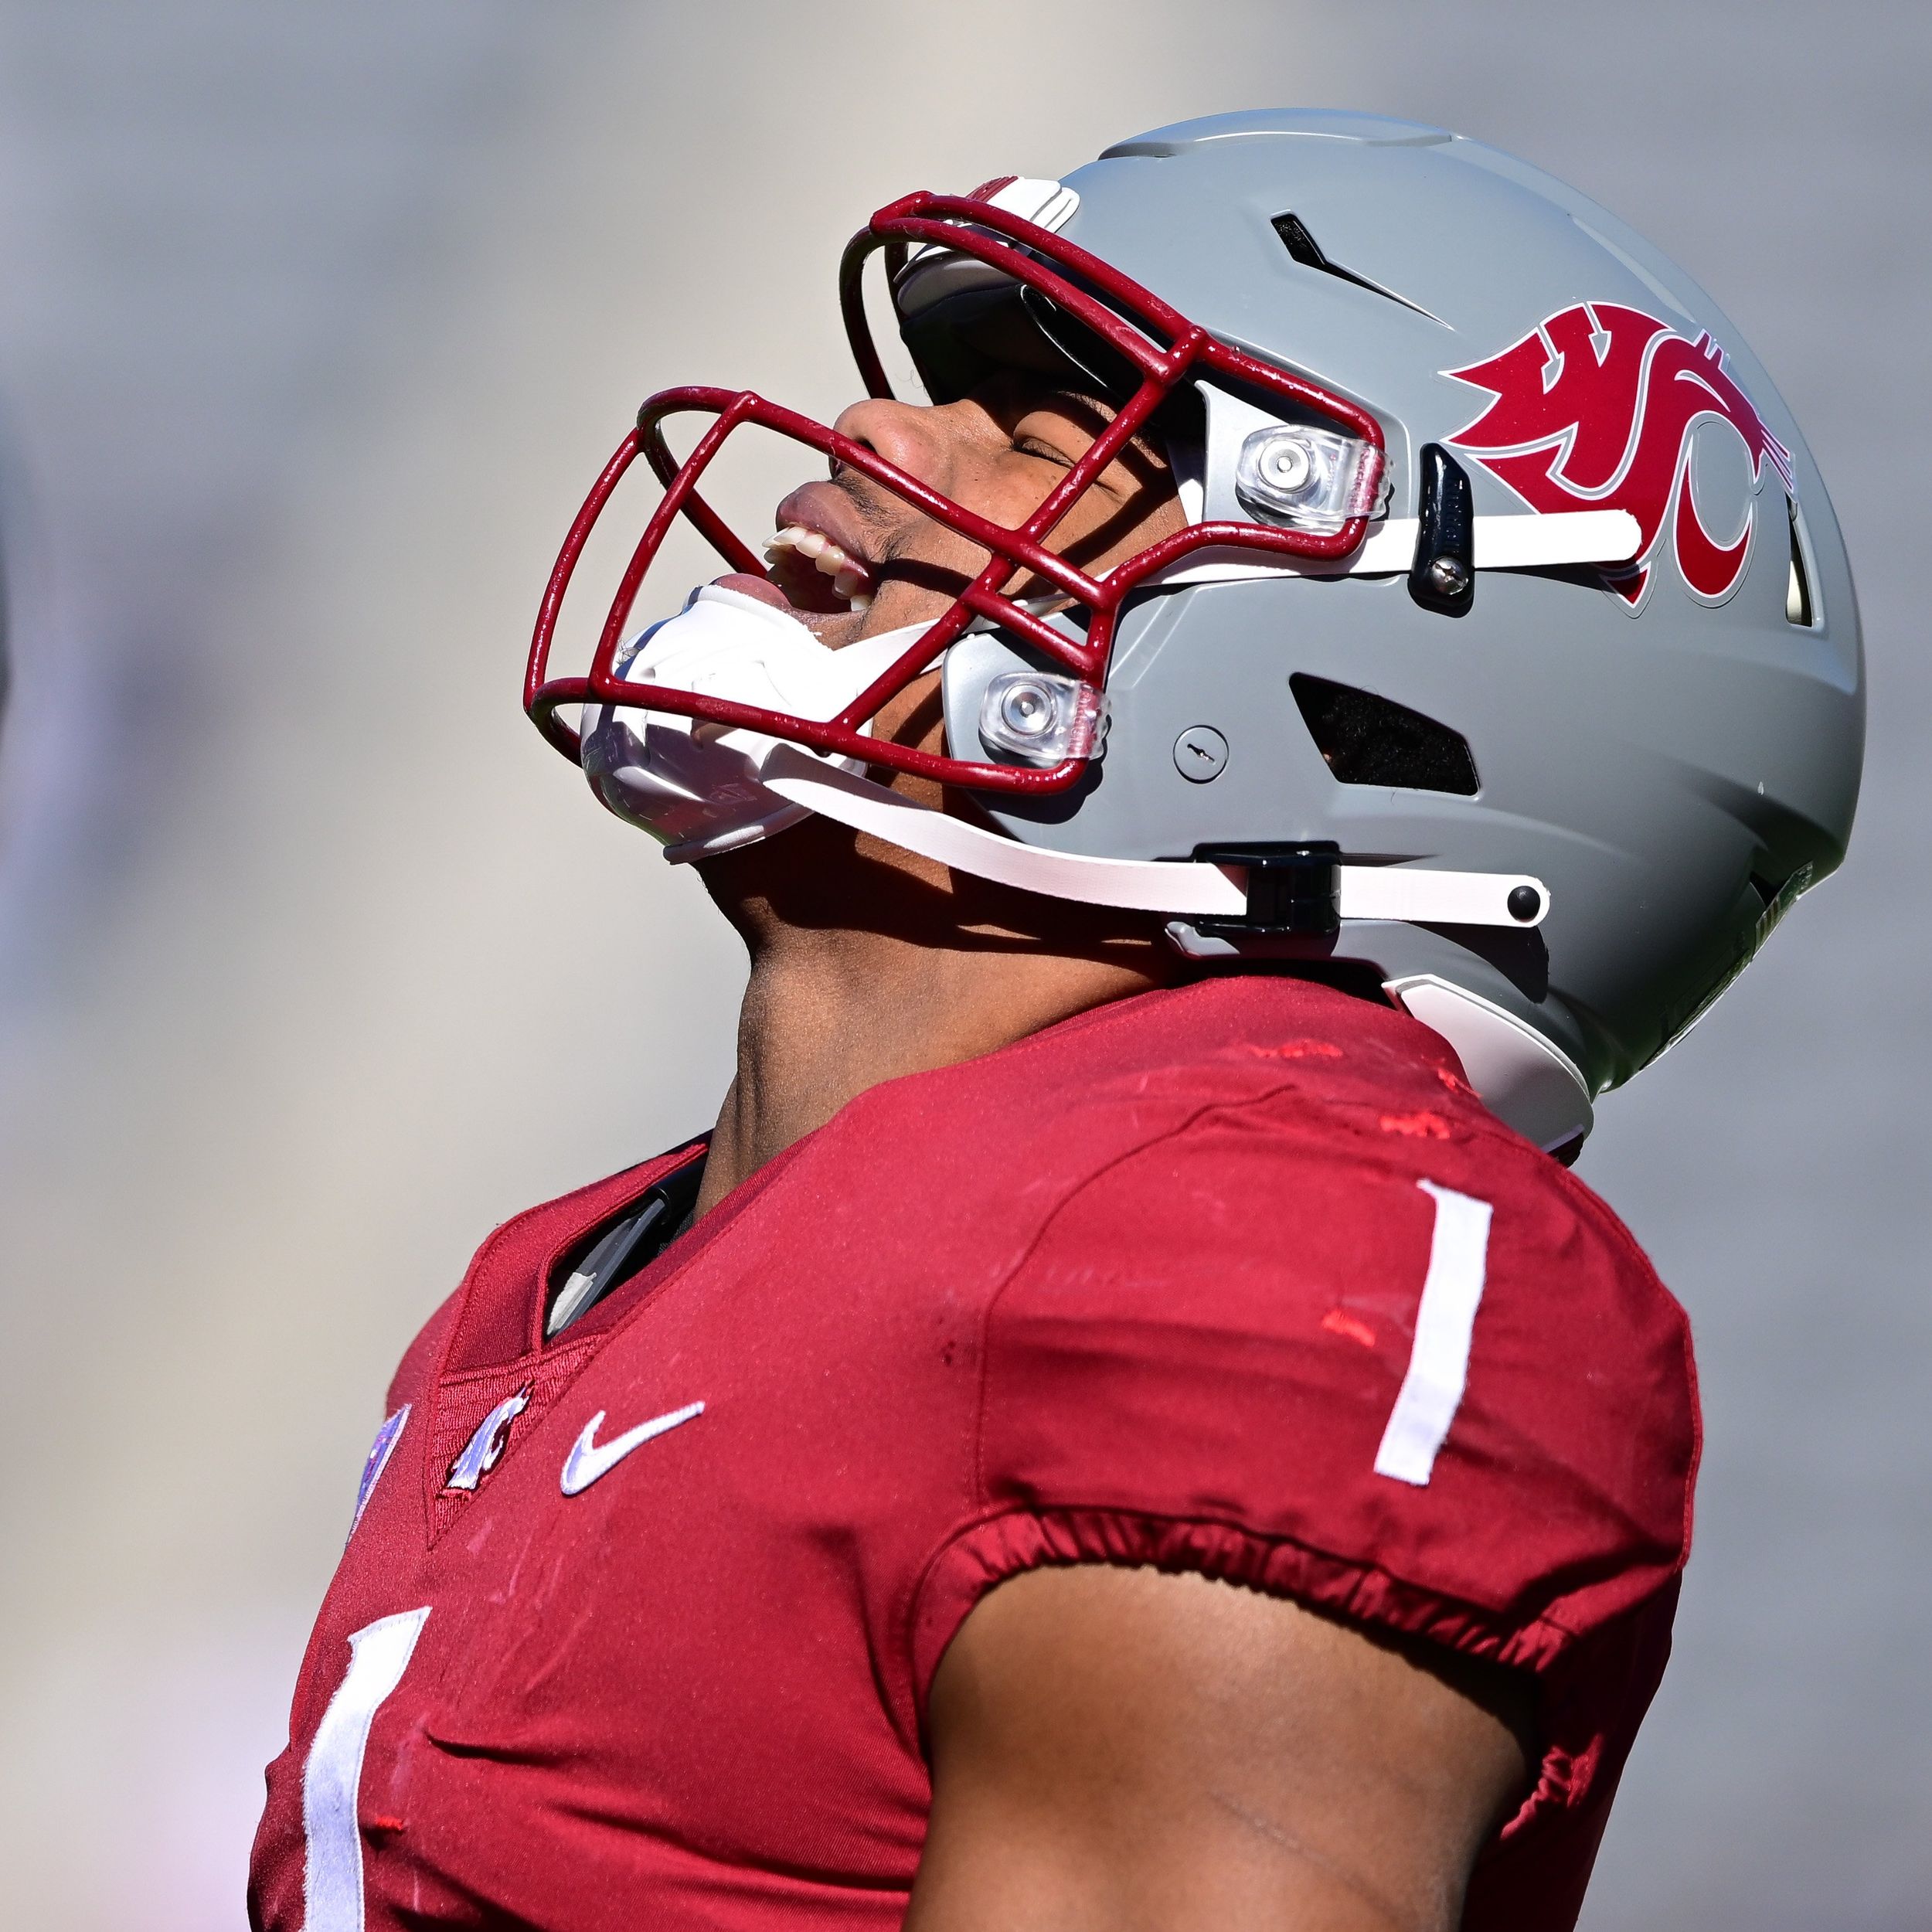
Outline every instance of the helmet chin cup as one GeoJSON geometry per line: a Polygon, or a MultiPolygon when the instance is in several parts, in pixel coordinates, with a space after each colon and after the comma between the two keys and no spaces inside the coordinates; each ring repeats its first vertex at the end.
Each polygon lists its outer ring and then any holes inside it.
{"type": "MultiPolygon", "coordinates": [[[[768,604],[717,584],[696,589],[681,612],[649,628],[617,658],[617,675],[638,693],[636,704],[586,705],[580,762],[594,792],[613,813],[661,840],[674,862],[697,859],[760,841],[810,815],[809,808],[787,801],[763,783],[767,762],[784,740],[747,728],[723,728],[651,706],[652,690],[692,693],[821,722],[834,718],[903,655],[920,626],[878,634],[835,651],[823,645],[799,620],[768,604]]],[[[804,757],[849,774],[863,771],[862,760],[805,751],[804,757]]]]}

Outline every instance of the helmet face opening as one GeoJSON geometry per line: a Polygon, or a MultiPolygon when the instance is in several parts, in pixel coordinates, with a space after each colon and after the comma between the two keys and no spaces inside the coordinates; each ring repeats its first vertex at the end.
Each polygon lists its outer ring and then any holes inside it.
{"type": "MultiPolygon", "coordinates": [[[[865,315],[860,277],[868,258],[883,250],[903,279],[915,248],[975,264],[992,300],[1026,304],[1029,325],[1074,368],[1119,400],[1111,421],[1025,521],[1012,529],[992,522],[830,427],[747,392],[695,386],[652,396],[595,485],[566,537],[540,608],[526,672],[525,707],[549,742],[575,762],[580,755],[580,735],[557,715],[566,705],[636,706],[639,690],[621,675],[617,661],[645,581],[675,518],[685,517],[733,570],[770,580],[766,563],[704,498],[699,483],[733,431],[747,425],[771,430],[849,468],[988,553],[988,561],[897,658],[832,719],[816,719],[699,692],[654,686],[651,708],[962,786],[1014,794],[1062,792],[1077,783],[1101,740],[1098,730],[1070,739],[1068,756],[1015,764],[934,753],[868,735],[866,726],[977,620],[987,621],[1037,650],[1084,695],[1069,698],[1070,714],[1100,718],[1119,611],[1131,592],[1197,549],[1318,561],[1344,558],[1361,545],[1384,463],[1383,431],[1374,415],[1347,398],[1223,343],[1131,279],[1041,226],[989,200],[919,192],[882,209],[846,249],[841,270],[841,299],[856,362],[870,396],[893,396],[865,315]],[[1293,528],[1292,512],[1270,522],[1196,519],[1098,576],[1077,568],[1047,546],[1053,532],[1131,440],[1195,381],[1216,376],[1308,427],[1299,434],[1354,452],[1332,513],[1293,528]],[[558,617],[580,556],[613,492],[641,454],[665,490],[621,577],[585,676],[552,676],[548,666],[558,617]],[[684,413],[713,418],[682,464],[665,442],[664,424],[684,413]],[[1070,623],[1053,623],[1009,591],[1019,578],[1044,586],[1070,623]]],[[[1292,474],[1310,461],[1286,448],[1272,452],[1274,474],[1292,474]]]]}

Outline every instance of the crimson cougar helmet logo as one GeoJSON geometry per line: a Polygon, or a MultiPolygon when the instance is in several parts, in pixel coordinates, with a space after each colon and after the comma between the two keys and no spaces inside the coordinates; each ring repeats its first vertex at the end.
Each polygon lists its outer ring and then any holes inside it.
{"type": "Polygon", "coordinates": [[[1767,461],[1794,497],[1791,457],[1725,368],[1725,353],[1706,332],[1692,340],[1650,315],[1612,303],[1594,301],[1563,309],[1492,359],[1444,373],[1491,393],[1495,400],[1448,442],[1474,457],[1539,513],[1588,507],[1626,509],[1638,519],[1643,540],[1634,564],[1612,577],[1610,587],[1634,609],[1641,607],[1667,529],[1685,582],[1700,600],[1719,603],[1733,594],[1743,577],[1753,537],[1757,505],[1747,502],[1743,529],[1729,543],[1713,539],[1702,521],[1689,475],[1692,432],[1706,420],[1727,423],[1744,443],[1753,493],[1761,486],[1767,461]]]}

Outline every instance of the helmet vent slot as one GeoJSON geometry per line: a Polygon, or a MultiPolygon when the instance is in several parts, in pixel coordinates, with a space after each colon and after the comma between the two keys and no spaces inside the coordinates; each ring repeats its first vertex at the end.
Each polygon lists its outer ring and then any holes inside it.
{"type": "Polygon", "coordinates": [[[1809,628],[1816,623],[1815,605],[1795,503],[1787,498],[1787,502],[1790,538],[1790,557],[1784,614],[1788,624],[1809,628]]]}
{"type": "Polygon", "coordinates": [[[1328,258],[1299,216],[1291,211],[1273,216],[1271,224],[1291,258],[1300,265],[1322,272],[1398,304],[1434,321],[1440,318],[1391,290],[1328,258]]]}
{"type": "Polygon", "coordinates": [[[1478,774],[1468,743],[1460,734],[1436,720],[1376,694],[1301,672],[1290,677],[1291,691],[1314,742],[1336,780],[1346,784],[1430,791],[1473,797],[1480,790],[1478,774]]]}

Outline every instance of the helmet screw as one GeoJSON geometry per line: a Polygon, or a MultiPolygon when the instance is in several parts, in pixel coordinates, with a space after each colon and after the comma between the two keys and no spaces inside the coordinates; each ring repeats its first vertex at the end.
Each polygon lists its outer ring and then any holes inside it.
{"type": "Polygon", "coordinates": [[[1427,566],[1427,577],[1431,587],[1444,597],[1459,597],[1469,587],[1471,573],[1467,566],[1454,556],[1442,555],[1434,558],[1427,566]]]}
{"type": "Polygon", "coordinates": [[[1219,730],[1209,726],[1196,725],[1182,732],[1175,743],[1172,756],[1177,769],[1183,777],[1196,784],[1206,783],[1218,777],[1226,765],[1230,749],[1227,740],[1219,730]]]}
{"type": "Polygon", "coordinates": [[[1521,922],[1527,923],[1535,918],[1543,906],[1542,896],[1534,887],[1526,885],[1519,885],[1510,891],[1506,900],[1506,909],[1512,917],[1521,922]]]}

